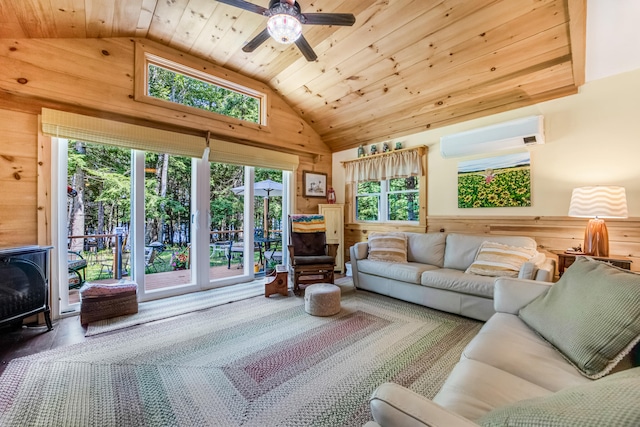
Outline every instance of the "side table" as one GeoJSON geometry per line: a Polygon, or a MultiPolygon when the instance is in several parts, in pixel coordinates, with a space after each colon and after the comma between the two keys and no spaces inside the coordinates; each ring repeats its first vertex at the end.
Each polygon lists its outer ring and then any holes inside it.
{"type": "Polygon", "coordinates": [[[572,265],[577,256],[586,256],[598,260],[606,262],[623,269],[630,270],[632,261],[631,259],[621,256],[603,257],[597,256],[599,257],[576,253],[565,253],[564,251],[556,250],[551,250],[550,252],[558,256],[558,272],[560,277],[561,277],[565,269],[572,265]]]}
{"type": "Polygon", "coordinates": [[[288,296],[288,273],[286,267],[278,265],[275,271],[275,277],[269,282],[265,284],[265,297],[268,297],[273,294],[279,294],[283,296],[288,296]]]}

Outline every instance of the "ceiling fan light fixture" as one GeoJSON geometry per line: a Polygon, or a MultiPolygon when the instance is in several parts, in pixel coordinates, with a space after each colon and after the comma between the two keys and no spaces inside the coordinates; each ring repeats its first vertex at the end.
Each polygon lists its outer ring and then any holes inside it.
{"type": "Polygon", "coordinates": [[[295,42],[299,38],[302,33],[302,26],[300,21],[294,16],[285,13],[281,13],[270,16],[268,20],[267,27],[268,31],[272,38],[278,42],[284,44],[290,44],[295,42]]]}

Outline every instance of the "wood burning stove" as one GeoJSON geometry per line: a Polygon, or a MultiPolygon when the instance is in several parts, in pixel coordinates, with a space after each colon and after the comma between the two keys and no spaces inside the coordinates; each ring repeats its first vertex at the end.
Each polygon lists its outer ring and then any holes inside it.
{"type": "Polygon", "coordinates": [[[26,317],[43,312],[48,330],[52,330],[49,302],[49,273],[50,267],[49,252],[52,247],[36,246],[28,246],[24,247],[0,249],[0,325],[20,322],[26,317]]]}

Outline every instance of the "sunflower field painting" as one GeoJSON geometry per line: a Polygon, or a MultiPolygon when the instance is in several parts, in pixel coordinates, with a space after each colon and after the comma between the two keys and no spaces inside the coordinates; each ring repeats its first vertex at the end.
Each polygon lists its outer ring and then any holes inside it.
{"type": "Polygon", "coordinates": [[[531,207],[530,152],[525,152],[495,157],[466,161],[458,163],[458,208],[503,207],[531,207]]]}

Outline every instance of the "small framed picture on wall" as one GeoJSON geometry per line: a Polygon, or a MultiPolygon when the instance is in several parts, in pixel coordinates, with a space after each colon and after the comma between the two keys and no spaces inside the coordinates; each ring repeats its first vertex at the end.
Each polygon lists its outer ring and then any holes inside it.
{"type": "Polygon", "coordinates": [[[326,198],[327,190],[327,174],[318,172],[303,171],[303,182],[304,186],[303,197],[317,197],[326,198]]]}

